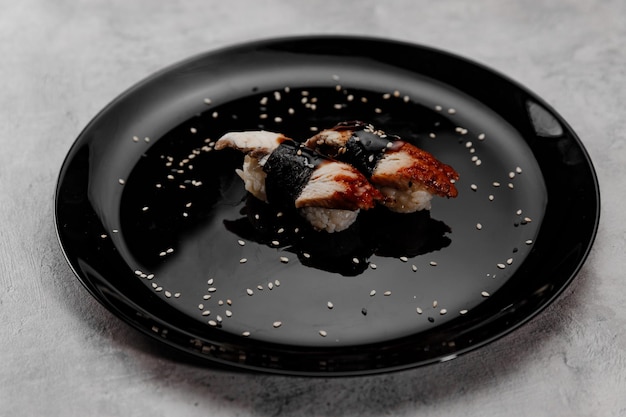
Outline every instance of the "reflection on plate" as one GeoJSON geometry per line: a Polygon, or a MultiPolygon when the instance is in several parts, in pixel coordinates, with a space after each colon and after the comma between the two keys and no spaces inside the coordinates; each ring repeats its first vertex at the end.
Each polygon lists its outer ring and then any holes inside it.
{"type": "Polygon", "coordinates": [[[72,147],[60,173],[56,197],[56,220],[60,241],[69,262],[82,283],[104,305],[128,323],[182,353],[209,362],[284,374],[325,375],[367,374],[422,365],[448,359],[478,347],[520,326],[550,303],[574,277],[586,257],[595,236],[599,211],[599,191],[592,165],[579,139],[558,114],[532,93],[503,76],[460,57],[416,45],[373,39],[349,37],[307,37],[261,41],[201,55],[163,70],[121,95],[89,124],[72,147]],[[353,226],[341,233],[327,234],[310,230],[295,213],[279,211],[248,196],[235,172],[243,158],[235,152],[213,150],[214,140],[231,130],[272,130],[303,141],[320,129],[358,118],[427,150],[460,173],[458,198],[434,200],[431,212],[398,215],[379,209],[361,213],[353,226]]]}

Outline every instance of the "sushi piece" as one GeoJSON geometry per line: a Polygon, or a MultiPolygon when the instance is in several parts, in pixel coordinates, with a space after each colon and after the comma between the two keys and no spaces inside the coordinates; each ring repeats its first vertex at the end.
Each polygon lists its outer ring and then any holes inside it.
{"type": "Polygon", "coordinates": [[[356,219],[360,210],[373,208],[381,195],[357,169],[348,164],[330,159],[281,134],[264,131],[252,131],[248,132],[231,132],[226,134],[216,142],[215,149],[233,148],[245,153],[243,168],[235,171],[244,182],[245,189],[258,199],[281,207],[294,208],[316,229],[332,233],[347,229],[356,219]]]}
{"type": "Polygon", "coordinates": [[[430,210],[433,196],[456,198],[458,192],[454,183],[460,177],[453,168],[439,161],[431,154],[409,143],[394,135],[388,135],[369,124],[357,121],[340,123],[330,129],[323,130],[306,141],[305,145],[327,156],[349,163],[361,171],[382,194],[381,203],[393,212],[408,213],[423,210],[430,210]]]}

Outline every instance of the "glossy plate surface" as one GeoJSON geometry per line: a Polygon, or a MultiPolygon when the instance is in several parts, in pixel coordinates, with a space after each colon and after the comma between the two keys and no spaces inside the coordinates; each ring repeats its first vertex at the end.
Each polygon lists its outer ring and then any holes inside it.
{"type": "Polygon", "coordinates": [[[91,294],[124,321],[180,352],[204,361],[252,370],[301,375],[357,375],[400,369],[446,360],[481,346],[513,330],[541,311],[571,282],[584,261],[595,237],[599,213],[599,189],[592,164],[578,137],[558,114],[528,90],[486,67],[447,53],[416,45],[377,39],[345,37],[305,37],[262,41],[203,54],[165,69],[126,91],[92,120],[73,145],[60,172],[55,204],[58,235],[69,264],[91,294]],[[435,198],[431,212],[395,216],[382,209],[360,214],[356,223],[345,232],[330,234],[312,232],[294,212],[280,212],[247,196],[235,169],[241,167],[242,155],[230,150],[215,151],[212,143],[227,131],[266,129],[302,140],[341,121],[360,119],[424,148],[460,172],[456,199],[435,198]]]}

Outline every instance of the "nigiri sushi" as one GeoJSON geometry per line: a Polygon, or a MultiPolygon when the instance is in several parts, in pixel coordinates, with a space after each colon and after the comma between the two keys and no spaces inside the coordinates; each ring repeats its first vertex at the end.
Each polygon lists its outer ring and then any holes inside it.
{"type": "Polygon", "coordinates": [[[245,189],[258,199],[278,206],[295,208],[316,229],[332,233],[347,229],[356,219],[360,210],[373,208],[381,195],[357,169],[348,164],[330,159],[279,133],[264,131],[228,132],[216,142],[215,149],[233,148],[245,153],[242,169],[236,169],[237,173],[244,182],[245,189]]]}
{"type": "Polygon", "coordinates": [[[459,177],[457,172],[451,167],[439,161],[431,154],[409,143],[394,135],[388,135],[366,123],[355,121],[353,122],[343,122],[330,129],[323,130],[306,141],[306,146],[332,158],[351,164],[364,174],[368,179],[382,194],[381,203],[393,212],[408,213],[423,210],[430,210],[433,196],[456,197],[458,193],[454,183],[459,177]]]}

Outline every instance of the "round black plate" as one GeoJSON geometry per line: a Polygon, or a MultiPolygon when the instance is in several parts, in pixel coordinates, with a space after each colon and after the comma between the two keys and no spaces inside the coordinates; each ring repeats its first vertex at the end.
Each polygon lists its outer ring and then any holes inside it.
{"type": "Polygon", "coordinates": [[[592,164],[581,142],[563,119],[531,92],[488,68],[447,53],[406,43],[356,37],[302,37],[257,42],[200,55],[165,69],[128,90],[98,114],[77,139],[61,169],[56,196],[56,223],[60,241],[70,266],[92,295],[119,317],[155,339],[201,359],[253,370],[306,375],[355,375],[401,369],[450,359],[490,342],[526,322],[552,301],[574,277],[585,259],[595,236],[599,213],[599,190],[592,164]],[[435,198],[431,211],[399,216],[380,209],[361,213],[356,223],[343,233],[329,234],[313,232],[293,212],[280,212],[247,196],[235,171],[242,163],[242,155],[230,150],[214,151],[213,142],[230,130],[272,130],[300,141],[340,121],[360,119],[426,149],[459,172],[457,199],[435,198]]]}

